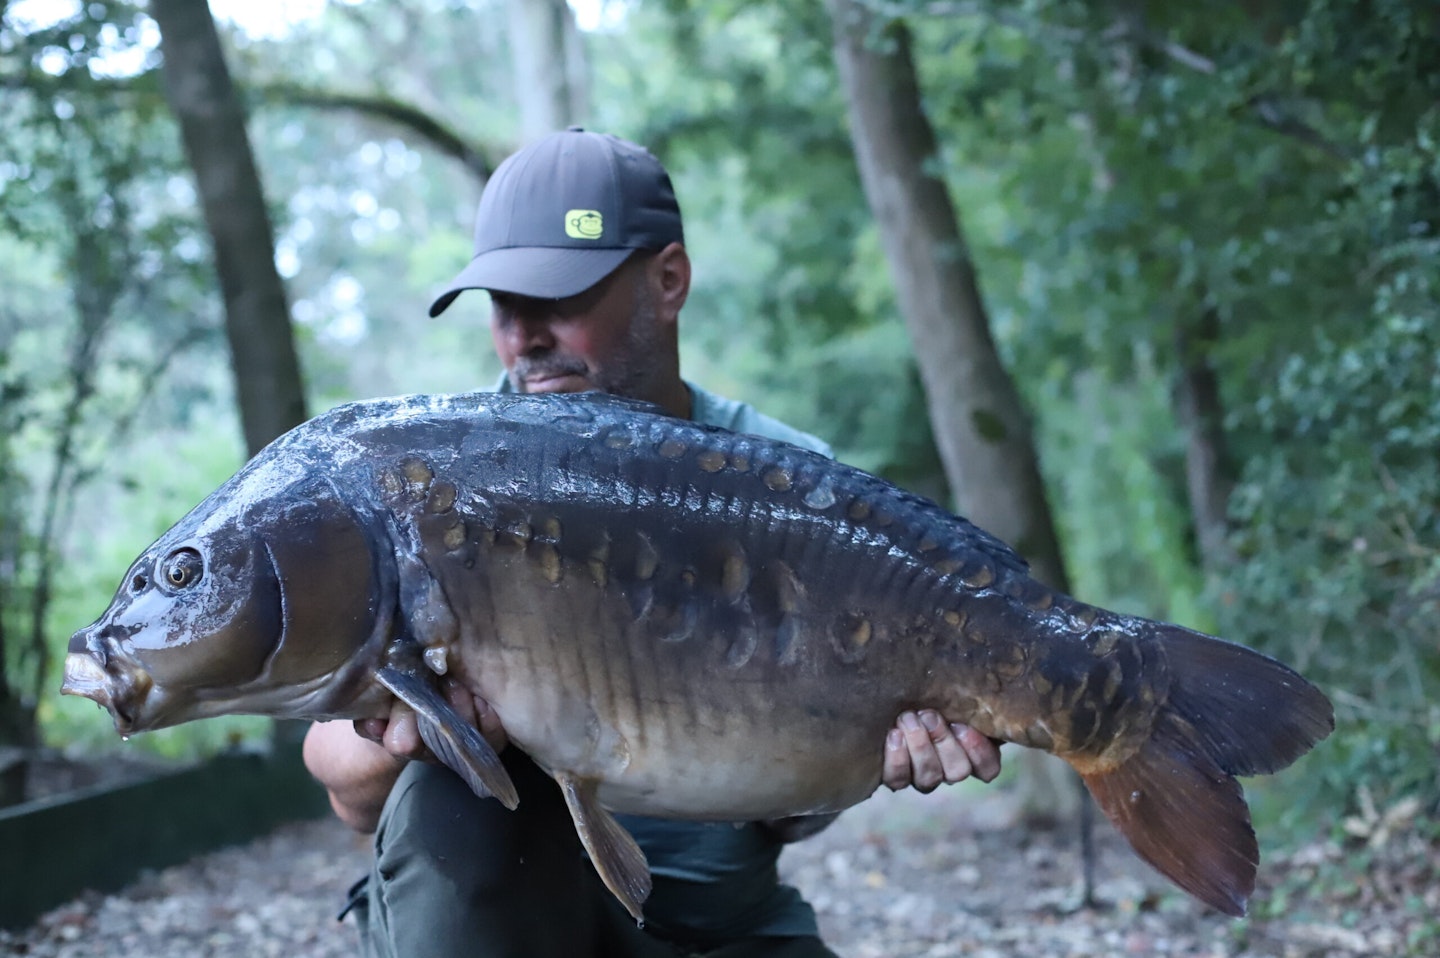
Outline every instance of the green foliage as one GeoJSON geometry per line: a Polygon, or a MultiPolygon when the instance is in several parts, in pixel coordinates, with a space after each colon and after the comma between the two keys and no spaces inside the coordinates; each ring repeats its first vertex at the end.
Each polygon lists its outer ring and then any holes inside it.
{"type": "Polygon", "coordinates": [[[1382,794],[1440,796],[1434,714],[1440,656],[1431,627],[1436,609],[1436,363],[1437,230],[1440,226],[1440,172],[1436,152],[1440,73],[1434,5],[1397,0],[1366,6],[1323,1],[1253,10],[1073,3],[1057,0],[1002,10],[966,5],[914,5],[929,107],[943,138],[944,168],[967,225],[1000,344],[1037,414],[1042,456],[1077,591],[1096,600],[1212,628],[1294,662],[1336,698],[1341,727],[1303,772],[1286,778],[1305,810],[1344,803],[1358,781],[1383,780],[1382,794]],[[1236,464],[1229,522],[1234,559],[1200,574],[1185,489],[1186,438],[1172,398],[1184,361],[1176,337],[1207,313],[1217,318],[1221,337],[1197,357],[1220,378],[1226,460],[1236,464]],[[998,206],[1002,216],[973,216],[998,206]]]}
{"type": "Polygon", "coordinates": [[[659,7],[639,4],[627,17],[624,31],[590,37],[599,128],[614,130],[649,146],[670,168],[686,218],[687,245],[695,265],[694,283],[681,326],[685,374],[706,386],[744,399],[832,442],[843,457],[944,501],[946,491],[906,333],[897,311],[860,187],[829,51],[829,23],[814,5],[674,3],[659,7]],[[649,70],[639,64],[685,63],[686,69],[649,70]]]}
{"type": "Polygon", "coordinates": [[[113,483],[127,472],[112,460],[142,411],[160,424],[184,421],[177,415],[204,387],[205,372],[170,367],[176,357],[206,336],[204,293],[194,283],[204,248],[194,221],[174,216],[185,195],[180,180],[177,144],[149,80],[143,73],[123,88],[113,84],[110,69],[141,46],[134,7],[96,4],[77,7],[67,19],[32,30],[7,19],[0,24],[1,80],[13,89],[0,112],[0,134],[16,159],[0,162],[0,217],[9,227],[0,237],[0,282],[8,292],[0,309],[0,394],[0,470],[4,480],[0,550],[6,585],[0,594],[5,679],[10,696],[39,707],[43,722],[69,632],[82,623],[54,618],[67,586],[86,575],[66,576],[68,568],[86,563],[94,537],[75,543],[70,534],[76,525],[104,525],[111,518],[89,508],[98,479],[113,483]],[[163,376],[165,403],[145,404],[163,376]]]}
{"type": "Polygon", "coordinates": [[[1212,630],[1218,625],[1199,598],[1204,586],[1188,545],[1191,532],[1188,512],[1175,499],[1168,479],[1184,452],[1170,422],[1163,388],[1141,359],[1136,360],[1139,376],[1130,383],[1110,384],[1097,374],[1083,374],[1068,385],[1069,395],[1054,395],[1046,400],[1040,442],[1046,453],[1047,481],[1066,551],[1066,564],[1074,591],[1117,609],[1212,630]]]}
{"type": "Polygon", "coordinates": [[[1436,364],[1440,316],[1424,295],[1411,315],[1382,314],[1343,343],[1324,337],[1313,356],[1288,364],[1271,392],[1247,411],[1252,428],[1281,439],[1250,459],[1233,501],[1239,529],[1235,537],[1239,561],[1217,584],[1226,622],[1301,666],[1335,695],[1340,725],[1323,778],[1330,792],[1347,792],[1357,775],[1375,780],[1385,799],[1413,791],[1440,796],[1440,722],[1432,704],[1440,695],[1440,654],[1433,626],[1440,602],[1440,483],[1433,466],[1440,430],[1434,412],[1440,402],[1440,370],[1436,364]]]}

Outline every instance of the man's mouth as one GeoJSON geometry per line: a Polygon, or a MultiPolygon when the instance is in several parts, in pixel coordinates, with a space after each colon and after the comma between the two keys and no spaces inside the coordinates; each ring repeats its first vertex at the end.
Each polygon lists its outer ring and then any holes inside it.
{"type": "Polygon", "coordinates": [[[589,387],[588,381],[576,374],[560,374],[550,376],[529,378],[524,381],[527,393],[545,393],[578,391],[575,386],[589,387]]]}
{"type": "Polygon", "coordinates": [[[523,384],[525,393],[546,393],[583,391],[592,388],[583,368],[530,365],[521,362],[511,374],[523,384]]]}

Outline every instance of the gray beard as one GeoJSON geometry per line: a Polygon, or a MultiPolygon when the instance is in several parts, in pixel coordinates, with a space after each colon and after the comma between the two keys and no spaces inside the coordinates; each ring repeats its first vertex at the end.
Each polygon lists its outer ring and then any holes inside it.
{"type": "Polygon", "coordinates": [[[658,357],[666,346],[656,316],[653,298],[642,276],[636,278],[635,299],[635,314],[630,326],[623,353],[613,358],[602,368],[592,368],[578,358],[558,356],[552,353],[517,358],[509,373],[512,388],[517,392],[525,392],[525,380],[537,373],[548,375],[572,374],[587,378],[595,390],[614,395],[639,399],[648,399],[658,378],[658,357]]]}
{"type": "Polygon", "coordinates": [[[594,381],[602,392],[637,399],[645,398],[653,392],[652,387],[658,378],[658,365],[661,352],[665,347],[648,285],[637,280],[635,315],[626,340],[626,350],[606,369],[596,371],[594,381]]]}

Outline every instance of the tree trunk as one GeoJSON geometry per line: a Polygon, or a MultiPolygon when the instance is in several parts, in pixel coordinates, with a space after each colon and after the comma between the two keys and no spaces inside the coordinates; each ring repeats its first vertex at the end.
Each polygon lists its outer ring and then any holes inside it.
{"type": "MultiPolygon", "coordinates": [[[[194,172],[212,245],[225,308],[225,325],[247,453],[253,456],[270,441],[307,419],[302,377],[290,322],[287,295],[275,265],[273,230],[247,134],[243,109],[232,84],[209,5],[198,0],[152,0],[148,11],[160,27],[165,92],[180,125],[187,158],[194,172]]],[[[304,722],[276,722],[272,736],[277,743],[297,747],[304,733],[304,722]]]]}
{"type": "Polygon", "coordinates": [[[1208,307],[1194,324],[1177,323],[1175,341],[1179,372],[1175,393],[1178,417],[1187,437],[1186,452],[1187,489],[1198,552],[1204,568],[1209,572],[1223,566],[1231,559],[1227,545],[1228,521],[1228,498],[1235,482],[1223,427],[1223,410],[1218,377],[1210,359],[1210,351],[1220,336],[1218,315],[1208,307]]]}
{"type": "Polygon", "coordinates": [[[510,39],[521,125],[520,138],[525,144],[568,125],[582,122],[585,112],[585,71],[579,32],[566,0],[508,0],[510,39]]]}
{"type": "MultiPolygon", "coordinates": [[[[7,623],[12,609],[18,608],[18,587],[14,584],[20,561],[20,544],[19,519],[14,486],[18,484],[11,475],[7,436],[0,435],[0,806],[17,800],[12,783],[15,776],[7,771],[6,747],[22,745],[33,739],[33,712],[27,715],[18,684],[10,675],[9,664],[13,653],[7,623]]],[[[0,406],[0,429],[7,426],[4,408],[0,406]]],[[[0,382],[0,395],[4,392],[5,383],[0,382]]],[[[5,358],[0,352],[0,362],[5,358]]]]}
{"type": "Polygon", "coordinates": [[[566,0],[558,0],[562,25],[562,42],[564,52],[571,122],[584,123],[590,120],[590,72],[588,59],[585,52],[584,36],[579,28],[574,12],[566,0]]]}
{"type": "Polygon", "coordinates": [[[30,754],[38,738],[35,711],[26,705],[7,673],[5,633],[3,613],[7,606],[4,583],[0,583],[0,808],[21,802],[25,798],[30,754]]]}
{"type": "Polygon", "coordinates": [[[180,125],[187,157],[195,175],[206,222],[214,245],[215,260],[225,307],[225,323],[247,451],[253,455],[266,443],[307,418],[301,375],[290,323],[287,296],[275,267],[273,232],[245,126],[245,118],[227,68],[216,27],[207,4],[196,0],[152,0],[148,11],[160,27],[165,93],[180,125]]]}
{"type": "MultiPolygon", "coordinates": [[[[878,225],[902,313],[914,345],[940,453],[958,510],[1017,549],[1031,564],[1037,578],[1058,589],[1068,588],[1026,414],[1017,391],[998,355],[957,216],[944,182],[934,173],[938,152],[934,133],[923,111],[906,28],[897,22],[879,30],[872,12],[853,0],[828,0],[833,21],[835,58],[848,100],[851,132],[864,190],[878,225]]],[[[1077,791],[1063,764],[1036,750],[1019,752],[1021,813],[1031,820],[1055,819],[1073,810],[1077,791]]]]}
{"type": "Polygon", "coordinates": [[[835,20],[836,59],[848,95],[852,137],[865,191],[878,224],[901,310],[915,348],[939,449],[959,511],[1016,548],[1032,564],[1038,578],[1059,590],[1067,586],[1025,410],[996,350],[974,272],[946,186],[932,171],[938,152],[933,131],[922,111],[907,31],[898,23],[882,35],[885,53],[869,46],[870,12],[851,0],[830,0],[835,20]]]}

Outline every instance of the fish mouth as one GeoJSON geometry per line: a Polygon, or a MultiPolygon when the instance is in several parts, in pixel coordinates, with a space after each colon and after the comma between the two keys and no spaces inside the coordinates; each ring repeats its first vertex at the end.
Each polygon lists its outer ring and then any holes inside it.
{"type": "Polygon", "coordinates": [[[127,735],[137,730],[141,710],[154,684],[149,674],[137,664],[122,662],[114,657],[104,666],[91,652],[71,652],[66,655],[61,694],[74,695],[91,699],[110,712],[117,732],[127,735]]]}

